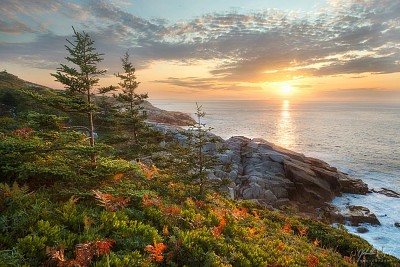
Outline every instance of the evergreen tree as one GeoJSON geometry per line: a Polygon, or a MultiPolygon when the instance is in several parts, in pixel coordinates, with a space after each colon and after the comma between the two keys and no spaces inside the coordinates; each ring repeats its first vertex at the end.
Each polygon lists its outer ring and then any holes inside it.
{"type": "Polygon", "coordinates": [[[192,178],[199,187],[199,195],[201,196],[205,194],[211,187],[213,182],[209,179],[208,175],[208,171],[214,167],[217,161],[216,157],[210,154],[205,148],[207,144],[215,142],[212,137],[209,136],[209,132],[213,129],[210,127],[206,127],[206,124],[202,122],[202,118],[204,118],[206,114],[202,109],[201,105],[199,106],[196,102],[196,112],[195,114],[197,118],[196,122],[190,126],[188,133],[189,143],[190,148],[189,157],[193,168],[192,171],[192,178]]]}
{"type": "MultiPolygon", "coordinates": [[[[72,98],[76,98],[76,96],[82,96],[86,99],[78,105],[79,110],[87,113],[88,117],[88,126],[90,137],[90,144],[93,148],[95,144],[94,137],[94,128],[93,117],[95,106],[93,101],[94,89],[99,81],[98,75],[102,75],[107,71],[98,69],[97,64],[103,60],[103,54],[96,52],[96,48],[94,46],[94,42],[86,32],[78,32],[72,27],[74,32],[73,41],[67,39],[68,45],[65,46],[70,55],[65,59],[76,66],[71,67],[63,64],[58,68],[56,73],[51,75],[55,77],[57,82],[58,81],[63,84],[68,94],[72,98]]],[[[93,161],[95,162],[95,157],[93,157],[93,161]]]]}
{"type": "Polygon", "coordinates": [[[146,118],[146,115],[143,111],[143,107],[139,106],[144,100],[148,98],[148,93],[140,94],[136,93],[136,89],[140,83],[136,81],[135,69],[129,59],[130,55],[127,51],[121,59],[124,72],[121,74],[119,73],[115,75],[122,80],[118,83],[120,87],[122,92],[114,95],[117,100],[123,105],[123,109],[122,109],[120,114],[122,118],[123,123],[127,126],[132,128],[135,143],[139,142],[138,141],[138,130],[143,126],[143,122],[146,118]]]}
{"type": "Polygon", "coordinates": [[[101,116],[97,116],[96,118],[96,122],[98,130],[108,130],[115,129],[116,123],[116,114],[118,113],[118,109],[113,102],[111,97],[110,97],[106,95],[118,88],[114,86],[110,86],[106,87],[103,87],[98,90],[100,95],[101,95],[97,100],[96,104],[97,104],[99,114],[101,114],[101,116]]]}

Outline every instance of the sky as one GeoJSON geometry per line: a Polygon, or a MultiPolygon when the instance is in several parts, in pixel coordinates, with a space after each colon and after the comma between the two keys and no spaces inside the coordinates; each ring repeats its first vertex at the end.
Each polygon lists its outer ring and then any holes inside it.
{"type": "Polygon", "coordinates": [[[100,80],[101,87],[119,83],[114,74],[122,71],[121,58],[126,51],[130,52],[132,62],[136,68],[137,80],[141,82],[137,92],[148,92],[150,99],[188,99],[192,100],[225,99],[294,99],[312,101],[382,101],[400,103],[400,0],[159,0],[0,0],[0,68],[29,81],[59,89],[64,87],[49,74],[55,72],[60,63],[67,63],[66,39],[73,40],[72,26],[78,31],[85,31],[90,35],[98,52],[104,54],[104,59],[98,67],[108,71],[100,80]]]}

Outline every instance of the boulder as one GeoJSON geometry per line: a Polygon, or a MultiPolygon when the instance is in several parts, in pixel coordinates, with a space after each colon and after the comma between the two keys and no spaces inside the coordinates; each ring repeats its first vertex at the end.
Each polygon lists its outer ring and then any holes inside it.
{"type": "Polygon", "coordinates": [[[369,231],[367,228],[363,227],[359,227],[356,229],[358,233],[365,233],[369,231]]]}
{"type": "Polygon", "coordinates": [[[345,193],[356,194],[361,194],[365,195],[368,191],[368,185],[364,183],[361,179],[350,178],[350,177],[342,173],[338,173],[338,180],[341,186],[341,192],[345,193]]]}
{"type": "Polygon", "coordinates": [[[269,204],[274,204],[277,200],[277,198],[271,190],[266,190],[263,195],[263,200],[267,202],[269,204]]]}
{"type": "Polygon", "coordinates": [[[380,223],[375,214],[371,212],[368,208],[361,206],[356,206],[350,205],[349,207],[348,205],[348,210],[344,213],[343,214],[345,221],[349,222],[352,226],[358,226],[361,224],[366,223],[374,225],[380,225],[380,223]]]}
{"type": "Polygon", "coordinates": [[[259,184],[255,183],[251,183],[249,187],[243,190],[243,199],[248,199],[246,200],[253,199],[259,199],[263,198],[264,194],[263,189],[259,184]]]}

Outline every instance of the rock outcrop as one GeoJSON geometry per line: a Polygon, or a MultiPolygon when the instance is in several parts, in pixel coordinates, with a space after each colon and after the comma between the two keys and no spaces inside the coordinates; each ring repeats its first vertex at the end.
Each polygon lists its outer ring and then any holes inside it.
{"type": "Polygon", "coordinates": [[[374,225],[380,225],[380,223],[375,214],[371,212],[368,208],[361,206],[355,206],[351,205],[348,207],[348,211],[347,211],[343,214],[344,216],[345,221],[347,221],[353,226],[358,226],[361,224],[366,223],[374,225]]]}
{"type": "Polygon", "coordinates": [[[358,226],[362,224],[380,225],[381,224],[376,215],[367,208],[362,206],[358,206],[350,205],[346,206],[345,210],[341,210],[337,207],[331,204],[326,204],[319,210],[321,210],[320,214],[323,219],[328,222],[335,223],[347,224],[353,226],[358,226]]]}
{"type": "MultiPolygon", "coordinates": [[[[206,144],[203,150],[216,157],[219,162],[209,174],[210,179],[226,179],[230,181],[224,191],[228,192],[230,197],[240,200],[248,200],[259,203],[272,208],[280,209],[286,206],[293,206],[303,213],[315,217],[320,217],[319,210],[335,197],[343,193],[366,194],[369,187],[359,179],[352,178],[321,160],[309,157],[299,153],[280,147],[259,138],[251,139],[241,136],[237,136],[224,140],[210,133],[210,137],[218,142],[206,144]]],[[[183,129],[172,126],[157,124],[153,124],[152,127],[166,134],[173,135],[180,143],[185,143],[185,135],[181,133],[183,129]]],[[[337,211],[328,213],[332,222],[341,222],[346,219],[337,211]]]]}
{"type": "Polygon", "coordinates": [[[146,101],[141,104],[147,114],[147,119],[149,122],[164,123],[172,125],[181,126],[187,126],[194,123],[195,122],[193,118],[188,114],[180,112],[174,111],[166,111],[153,106],[150,102],[146,101]]]}
{"type": "Polygon", "coordinates": [[[383,188],[379,189],[373,189],[371,190],[372,192],[382,194],[388,197],[399,198],[400,198],[400,193],[394,191],[389,189],[383,188]]]}
{"type": "Polygon", "coordinates": [[[251,139],[237,135],[223,142],[224,151],[216,154],[221,162],[216,168],[214,175],[229,177],[235,185],[235,198],[250,200],[278,208],[287,205],[295,205],[301,210],[315,209],[323,206],[325,202],[332,200],[335,196],[339,196],[343,193],[367,194],[368,186],[359,179],[354,179],[339,171],[325,162],[314,158],[307,157],[303,155],[280,147],[261,139],[251,139]],[[231,166],[227,171],[225,166],[231,166]]]}

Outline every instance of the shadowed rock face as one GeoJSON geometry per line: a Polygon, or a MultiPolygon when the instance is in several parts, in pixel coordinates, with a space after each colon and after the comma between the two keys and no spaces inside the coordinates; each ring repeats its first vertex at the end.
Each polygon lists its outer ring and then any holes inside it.
{"type": "MultiPolygon", "coordinates": [[[[217,154],[222,165],[230,165],[229,172],[222,173],[218,172],[219,175],[224,175],[232,180],[235,186],[236,198],[251,200],[266,204],[275,207],[280,207],[284,203],[296,204],[299,208],[304,207],[314,208],[321,207],[326,202],[332,200],[335,196],[339,196],[343,193],[349,193],[366,194],[368,191],[368,186],[359,179],[354,179],[339,171],[325,162],[314,158],[310,158],[303,155],[277,146],[262,139],[250,139],[243,137],[233,137],[223,142],[226,151],[217,154]]],[[[217,166],[216,169],[222,169],[217,166]]]]}

